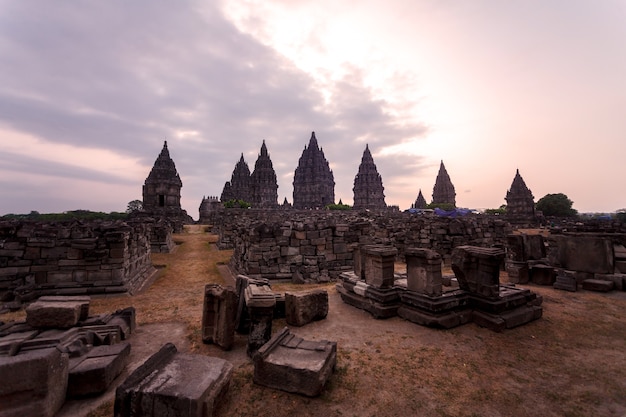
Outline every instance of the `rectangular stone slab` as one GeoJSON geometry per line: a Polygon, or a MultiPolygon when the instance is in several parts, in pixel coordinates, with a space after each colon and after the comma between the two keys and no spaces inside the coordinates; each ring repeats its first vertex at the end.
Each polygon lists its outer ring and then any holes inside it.
{"type": "Polygon", "coordinates": [[[217,404],[228,388],[233,368],[231,363],[219,358],[200,355],[178,353],[176,347],[169,342],[133,372],[116,391],[114,417],[172,416],[183,417],[211,417],[217,404]]]}
{"type": "Polygon", "coordinates": [[[68,328],[74,326],[78,323],[84,304],[82,301],[37,301],[26,307],[26,320],[29,325],[36,328],[68,328]]]}
{"type": "Polygon", "coordinates": [[[113,381],[123,370],[128,362],[131,345],[127,341],[113,345],[105,345],[92,348],[86,355],[70,360],[70,366],[67,392],[67,396],[80,396],[101,393],[107,390],[113,381]]]}
{"type": "Polygon", "coordinates": [[[313,397],[319,395],[334,369],[336,364],[336,342],[324,341],[308,341],[290,333],[289,328],[284,328],[279,332],[254,355],[254,382],[268,387],[313,397]]]}
{"type": "Polygon", "coordinates": [[[0,416],[5,417],[16,417],[33,416],[52,417],[61,407],[65,400],[68,376],[68,356],[55,348],[48,348],[19,353],[15,356],[0,358],[0,416]]]}

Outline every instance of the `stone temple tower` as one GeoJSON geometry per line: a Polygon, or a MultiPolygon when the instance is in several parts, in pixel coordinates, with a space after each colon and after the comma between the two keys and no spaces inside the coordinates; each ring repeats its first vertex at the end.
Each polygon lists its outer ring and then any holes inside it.
{"type": "Polygon", "coordinates": [[[353,190],[354,196],[354,200],[353,209],[382,209],[386,208],[383,183],[381,177],[378,172],[370,151],[368,145],[366,145],[357,174],[354,180],[354,186],[353,190]]]}
{"type": "Polygon", "coordinates": [[[417,209],[426,209],[427,205],[427,203],[422,193],[421,189],[420,188],[418,195],[414,204],[413,207],[417,209]]]}
{"type": "Polygon", "coordinates": [[[226,182],[220,198],[222,202],[239,199],[247,202],[251,202],[252,195],[251,190],[250,171],[248,165],[245,161],[242,152],[240,159],[236,164],[232,174],[230,182],[226,182]]]}
{"type": "Polygon", "coordinates": [[[456,207],[455,195],[456,197],[455,189],[452,183],[444,165],[442,160],[440,166],[440,167],[433,190],[432,199],[433,197],[432,204],[450,204],[456,207]]]}
{"type": "Polygon", "coordinates": [[[314,131],[312,133],[308,147],[305,146],[294,174],[293,187],[293,207],[297,209],[314,208],[323,208],[329,204],[334,204],[334,186],[335,184],[333,174],[325,157],[323,151],[319,146],[314,131]]]}
{"type": "Polygon", "coordinates": [[[515,218],[521,220],[530,220],[535,218],[535,206],[534,197],[530,189],[526,186],[525,182],[517,170],[511,186],[506,195],[505,199],[507,203],[506,213],[508,217],[515,218]]]}
{"type": "Polygon", "coordinates": [[[148,214],[152,215],[161,216],[171,219],[176,219],[187,222],[192,220],[182,208],[180,204],[182,183],[173,161],[170,156],[166,140],[163,147],[143,185],[143,211],[148,214]]]}
{"type": "Polygon", "coordinates": [[[251,189],[251,203],[253,208],[276,208],[278,205],[277,201],[278,197],[277,191],[278,187],[276,174],[274,170],[273,165],[268,153],[264,140],[261,147],[260,153],[256,162],[254,170],[250,177],[251,189]]]}

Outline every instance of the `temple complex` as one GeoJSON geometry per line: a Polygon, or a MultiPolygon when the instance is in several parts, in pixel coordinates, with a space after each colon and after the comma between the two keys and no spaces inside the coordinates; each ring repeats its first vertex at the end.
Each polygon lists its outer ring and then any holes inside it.
{"type": "Polygon", "coordinates": [[[236,164],[232,174],[230,182],[226,182],[222,191],[221,200],[223,202],[231,200],[242,200],[250,203],[252,197],[251,188],[250,172],[248,165],[245,161],[242,152],[240,159],[236,164]]]}
{"type": "Polygon", "coordinates": [[[421,189],[420,189],[417,197],[415,202],[413,206],[413,208],[418,209],[426,209],[427,207],[427,203],[422,193],[421,189]]]}
{"type": "Polygon", "coordinates": [[[507,203],[506,213],[508,217],[523,220],[530,220],[535,218],[535,206],[534,197],[531,191],[526,185],[518,170],[517,170],[511,186],[506,195],[505,199],[507,203]]]}
{"type": "Polygon", "coordinates": [[[261,147],[260,153],[256,162],[254,170],[250,177],[251,189],[251,197],[250,201],[253,207],[258,208],[277,208],[278,195],[277,191],[278,187],[276,174],[274,170],[272,162],[268,154],[267,148],[264,140],[261,147]]]}
{"type": "Polygon", "coordinates": [[[353,190],[354,196],[354,200],[353,209],[382,209],[386,208],[384,190],[381,177],[377,170],[370,151],[368,145],[366,145],[357,174],[354,180],[354,186],[353,190]]]}
{"type": "Polygon", "coordinates": [[[143,188],[143,211],[148,214],[165,217],[172,220],[179,219],[185,222],[192,220],[182,208],[180,204],[182,183],[173,161],[170,156],[166,140],[162,149],[155,162],[153,167],[145,181],[143,188]]]}
{"type": "Polygon", "coordinates": [[[433,197],[432,204],[450,204],[456,207],[456,203],[455,198],[456,195],[454,187],[443,163],[443,161],[441,161],[440,167],[433,190],[432,199],[433,197]]]}
{"type": "Polygon", "coordinates": [[[316,208],[324,208],[326,205],[334,203],[334,186],[335,184],[333,174],[325,157],[323,151],[319,146],[314,131],[312,133],[308,147],[305,146],[294,174],[293,187],[293,207],[297,209],[316,208]]]}

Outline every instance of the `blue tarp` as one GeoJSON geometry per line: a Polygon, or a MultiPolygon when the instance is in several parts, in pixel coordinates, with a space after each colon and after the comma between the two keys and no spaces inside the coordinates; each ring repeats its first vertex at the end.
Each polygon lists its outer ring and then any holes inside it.
{"type": "Polygon", "coordinates": [[[439,216],[446,217],[453,217],[451,218],[461,217],[465,216],[471,212],[469,209],[462,209],[458,208],[453,210],[447,211],[439,208],[435,208],[434,213],[439,216]]]}

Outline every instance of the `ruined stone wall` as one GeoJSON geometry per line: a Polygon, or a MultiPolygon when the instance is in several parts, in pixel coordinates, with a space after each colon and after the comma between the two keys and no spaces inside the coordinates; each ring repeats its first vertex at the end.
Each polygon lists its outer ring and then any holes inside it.
{"type": "Polygon", "coordinates": [[[74,294],[118,293],[138,289],[154,271],[151,261],[150,239],[151,227],[147,222],[84,222],[80,221],[64,223],[11,221],[0,222],[0,295],[8,299],[13,295],[26,299],[41,295],[74,294]]]}
{"type": "Polygon", "coordinates": [[[416,247],[433,249],[440,253],[444,260],[448,260],[453,248],[460,245],[493,246],[504,247],[506,237],[512,230],[509,224],[502,220],[489,216],[474,216],[454,219],[431,216],[418,216],[405,213],[381,212],[286,211],[226,210],[226,215],[213,227],[218,236],[218,247],[235,249],[230,264],[240,273],[272,279],[285,279],[321,281],[334,278],[343,271],[352,269],[353,262],[352,251],[359,243],[376,243],[392,245],[397,249],[401,260],[407,248],[416,247]]]}

